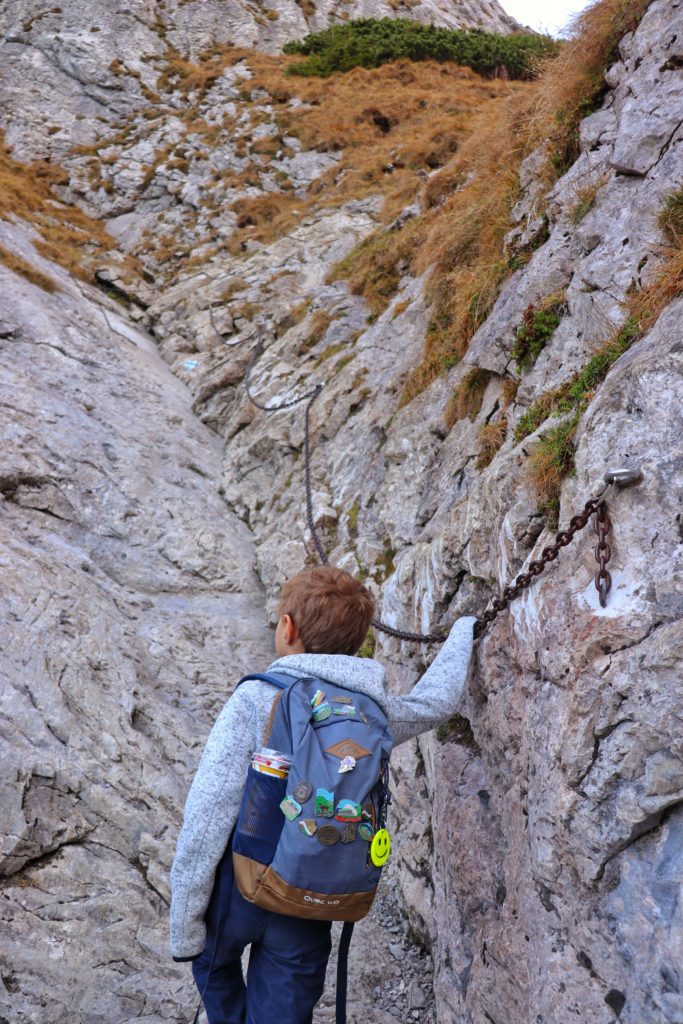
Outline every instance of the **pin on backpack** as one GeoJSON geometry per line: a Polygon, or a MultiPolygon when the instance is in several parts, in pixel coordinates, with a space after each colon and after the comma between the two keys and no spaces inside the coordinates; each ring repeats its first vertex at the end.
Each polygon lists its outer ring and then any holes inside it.
{"type": "Polygon", "coordinates": [[[371,909],[383,866],[390,854],[390,839],[385,826],[388,801],[388,765],[393,743],[384,713],[370,697],[318,679],[273,674],[244,676],[269,682],[279,688],[264,751],[254,753],[232,841],[232,856],[235,881],[243,897],[266,910],[314,920],[360,921],[371,909]]]}

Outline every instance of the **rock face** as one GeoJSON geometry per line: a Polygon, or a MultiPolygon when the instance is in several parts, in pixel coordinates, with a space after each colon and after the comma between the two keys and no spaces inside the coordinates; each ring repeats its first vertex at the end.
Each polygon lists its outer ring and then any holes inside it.
{"type": "MultiPolygon", "coordinates": [[[[226,507],[219,492],[220,450],[215,437],[192,416],[188,393],[163,365],[151,340],[123,319],[114,303],[74,284],[64,272],[48,267],[63,290],[51,296],[1,267],[3,294],[13,297],[0,316],[1,399],[12,415],[3,419],[0,517],[2,576],[1,846],[3,960],[0,1017],[15,1022],[183,1020],[193,1001],[186,975],[173,968],[167,954],[168,874],[187,785],[209,727],[236,677],[248,666],[269,660],[272,643],[263,620],[261,588],[253,572],[253,546],[245,528],[226,507]]],[[[0,243],[35,260],[27,233],[1,222],[0,243]]]]}
{"type": "MultiPolygon", "coordinates": [[[[406,378],[422,355],[428,316],[422,280],[406,276],[379,317],[328,270],[376,226],[381,196],[372,194],[317,210],[272,241],[194,253],[193,267],[172,274],[147,311],[138,310],[180,383],[161,366],[144,335],[110,304],[60,277],[63,291],[55,297],[12,279],[20,298],[0,323],[14,455],[1,474],[12,646],[7,671],[15,721],[2,800],[10,827],[3,847],[10,975],[1,974],[17,1021],[182,1020],[191,998],[184,976],[164,960],[165,878],[185,787],[225,684],[225,621],[242,663],[268,656],[262,606],[272,612],[280,582],[314,556],[303,503],[303,407],[272,413],[257,411],[245,397],[243,378],[257,343],[264,349],[251,370],[251,387],[262,401],[278,404],[325,382],[311,409],[313,516],[332,562],[364,576],[379,595],[383,620],[406,629],[443,629],[460,613],[476,613],[552,540],[524,470],[547,423],[519,441],[514,430],[536,400],[567,382],[624,320],[624,298],[653,281],[667,257],[658,212],[683,183],[683,5],[655,0],[607,73],[605,99],[581,124],[581,156],[546,196],[538,192],[538,153],[525,160],[509,249],[522,251],[547,217],[547,239],[508,281],[461,363],[407,405],[399,402],[406,378]],[[561,292],[562,319],[532,367],[521,372],[511,353],[526,308],[561,292]],[[443,407],[473,367],[487,372],[481,410],[446,429],[443,407]],[[503,421],[504,442],[487,467],[477,467],[482,427],[503,421]],[[54,959],[35,956],[25,940],[30,926],[53,944],[54,959]],[[75,982],[89,942],[95,943],[85,996],[75,982]]],[[[412,935],[431,949],[438,1024],[569,1024],[574,1021],[670,1024],[683,1021],[680,900],[683,764],[681,741],[681,475],[683,298],[675,298],[647,334],[620,357],[588,402],[577,429],[576,474],[564,481],[559,516],[564,527],[614,464],[639,466],[644,481],[633,490],[609,491],[612,590],[606,608],[599,605],[589,526],[479,641],[463,717],[397,752],[393,764],[395,869],[412,935]]],[[[141,135],[112,144],[110,167],[121,168],[101,208],[124,247],[168,211],[170,229],[186,230],[193,197],[211,185],[201,163],[160,170],[157,196],[143,194],[130,148],[146,145],[141,135]]],[[[389,666],[395,689],[409,689],[433,651],[378,636],[377,655],[389,666]]],[[[296,189],[327,178],[336,155],[305,150],[294,142],[276,158],[296,189]]],[[[240,86],[250,69],[233,65],[201,111],[209,122],[223,102],[246,114],[240,86]]],[[[24,102],[14,66],[13,140],[29,139],[32,101],[24,102]]],[[[36,260],[22,229],[0,223],[0,243],[36,260]]],[[[155,106],[152,147],[168,143],[178,125],[155,106]]],[[[140,80],[122,75],[123,119],[135,106],[140,80]]],[[[88,191],[84,160],[70,155],[72,193],[88,191]]],[[[210,40],[188,27],[182,52],[199,53],[210,40]]],[[[256,97],[265,136],[277,117],[265,96],[256,97]]],[[[228,137],[217,154],[229,165],[240,158],[228,137]]],[[[167,4],[177,24],[199,6],[167,4]]]]}

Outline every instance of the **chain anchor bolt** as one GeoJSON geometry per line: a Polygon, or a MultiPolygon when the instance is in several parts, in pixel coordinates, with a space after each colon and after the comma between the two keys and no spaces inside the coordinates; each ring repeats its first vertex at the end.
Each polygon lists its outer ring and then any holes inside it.
{"type": "Polygon", "coordinates": [[[620,488],[624,488],[638,484],[643,480],[643,473],[638,467],[619,467],[609,469],[604,476],[604,480],[607,485],[613,484],[620,488]]]}

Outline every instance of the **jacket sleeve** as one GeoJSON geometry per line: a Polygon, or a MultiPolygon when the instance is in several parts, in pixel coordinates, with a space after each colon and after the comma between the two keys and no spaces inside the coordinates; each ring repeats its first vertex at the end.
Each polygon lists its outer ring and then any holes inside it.
{"type": "Polygon", "coordinates": [[[212,892],[215,873],[237,819],[251,756],[257,742],[257,716],[253,705],[239,687],[223,709],[209,736],[185,804],[183,825],[179,836],[171,872],[170,946],[173,957],[179,960],[192,959],[202,953],[206,939],[204,918],[212,892]]]}
{"type": "Polygon", "coordinates": [[[475,617],[466,616],[458,619],[453,626],[437,657],[410,693],[402,696],[389,696],[388,720],[395,746],[446,721],[456,713],[461,703],[471,659],[475,617]]]}

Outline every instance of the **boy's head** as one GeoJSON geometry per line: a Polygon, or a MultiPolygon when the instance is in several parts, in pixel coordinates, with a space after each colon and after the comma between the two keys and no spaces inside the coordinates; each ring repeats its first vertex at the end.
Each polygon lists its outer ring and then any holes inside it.
{"type": "Polygon", "coordinates": [[[294,653],[356,654],[365,639],[375,608],[374,597],[364,586],[347,572],[330,566],[319,566],[301,572],[284,584],[278,606],[278,623],[275,640],[276,652],[281,656],[294,653]]]}

